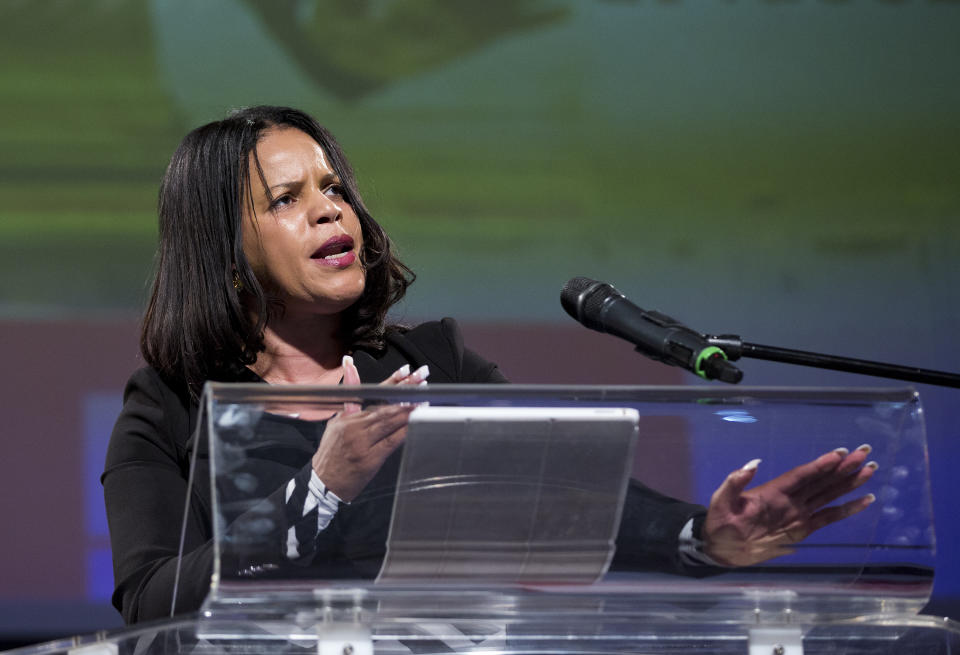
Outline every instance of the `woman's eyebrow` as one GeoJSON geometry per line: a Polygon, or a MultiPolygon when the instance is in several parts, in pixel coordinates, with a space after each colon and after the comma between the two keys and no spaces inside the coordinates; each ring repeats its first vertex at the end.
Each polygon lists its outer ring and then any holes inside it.
{"type": "MultiPolygon", "coordinates": [[[[291,181],[281,182],[269,187],[271,193],[277,190],[289,189],[301,186],[304,182],[301,180],[293,180],[291,181]]],[[[319,184],[322,186],[329,184],[340,184],[340,177],[335,173],[326,173],[321,179],[319,184]]]]}
{"type": "Polygon", "coordinates": [[[270,186],[269,189],[272,193],[275,190],[283,189],[287,189],[295,187],[302,185],[302,181],[295,180],[291,181],[283,182],[270,186]]]}

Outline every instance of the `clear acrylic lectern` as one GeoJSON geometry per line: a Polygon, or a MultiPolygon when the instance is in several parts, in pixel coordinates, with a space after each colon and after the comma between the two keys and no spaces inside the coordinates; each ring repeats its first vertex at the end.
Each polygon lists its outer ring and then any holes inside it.
{"type": "MultiPolygon", "coordinates": [[[[31,649],[24,652],[145,653],[476,653],[731,653],[785,655],[804,653],[960,653],[960,627],[951,621],[918,615],[931,594],[935,548],[923,416],[918,396],[911,389],[875,390],[434,385],[429,387],[298,387],[210,384],[205,391],[194,449],[193,492],[210,499],[214,562],[210,577],[179,575],[175,618],[143,627],[31,649]],[[864,486],[833,504],[872,493],[877,501],[859,513],[827,526],[778,556],[751,566],[729,567],[712,560],[696,539],[707,503],[729,474],[755,458],[761,460],[752,488],[840,447],[851,449],[870,443],[878,470],[864,486]],[[310,474],[317,447],[347,420],[373,425],[399,403],[410,410],[404,441],[357,497],[332,510],[310,474]]],[[[810,503],[830,489],[810,488],[810,503]]]]}

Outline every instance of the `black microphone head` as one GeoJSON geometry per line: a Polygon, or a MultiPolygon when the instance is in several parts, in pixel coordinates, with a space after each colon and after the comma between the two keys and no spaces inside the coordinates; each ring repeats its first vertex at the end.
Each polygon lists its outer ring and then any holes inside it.
{"type": "Polygon", "coordinates": [[[609,299],[623,296],[615,288],[608,284],[584,277],[576,277],[569,280],[564,286],[561,292],[561,303],[566,312],[573,318],[587,327],[595,330],[606,331],[599,317],[601,306],[609,299]]]}
{"type": "Polygon", "coordinates": [[[561,305],[568,314],[577,321],[581,321],[581,308],[583,300],[583,293],[598,282],[589,278],[583,277],[574,277],[567,281],[562,288],[560,296],[561,305]]]}

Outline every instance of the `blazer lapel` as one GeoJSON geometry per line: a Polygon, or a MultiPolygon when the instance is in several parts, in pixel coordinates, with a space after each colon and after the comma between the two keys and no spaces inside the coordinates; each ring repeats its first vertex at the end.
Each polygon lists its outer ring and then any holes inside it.
{"type": "Polygon", "coordinates": [[[353,355],[354,361],[361,379],[362,383],[378,383],[383,381],[389,377],[398,367],[391,368],[387,361],[376,359],[364,351],[356,351],[353,355]]]}

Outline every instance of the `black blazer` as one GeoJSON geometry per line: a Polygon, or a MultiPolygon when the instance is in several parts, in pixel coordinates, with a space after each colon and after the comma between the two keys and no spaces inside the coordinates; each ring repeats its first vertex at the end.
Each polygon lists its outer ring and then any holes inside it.
{"type": "MultiPolygon", "coordinates": [[[[182,386],[167,381],[150,367],[135,371],[126,386],[123,408],[112,433],[102,478],[113,553],[115,584],[113,602],[127,623],[169,616],[185,509],[184,554],[177,592],[176,613],[198,610],[209,588],[212,568],[212,526],[210,520],[210,483],[201,440],[194,443],[199,406],[182,386]],[[188,477],[192,450],[199,447],[196,483],[188,496],[188,477]]],[[[342,505],[330,525],[317,537],[317,550],[308,561],[310,577],[366,578],[375,576],[382,560],[400,454],[396,451],[352,505],[342,505]]],[[[385,351],[376,353],[359,351],[352,354],[363,383],[380,383],[402,365],[429,365],[432,383],[501,383],[507,381],[496,366],[464,347],[456,321],[445,319],[408,330],[390,330],[385,351]]],[[[629,487],[613,566],[685,572],[678,551],[678,536],[686,521],[705,512],[702,507],[671,499],[634,482],[629,487]]],[[[324,425],[278,417],[272,421],[270,444],[263,445],[276,488],[270,500],[282,492],[283,483],[308,466],[324,425]]],[[[254,551],[220,565],[233,576],[255,571],[259,578],[264,575],[263,562],[270,563],[268,574],[286,576],[298,565],[289,563],[278,553],[254,551]]],[[[246,369],[231,381],[262,382],[258,376],[246,369]]],[[[243,520],[230,526],[242,540],[243,520]]]]}

